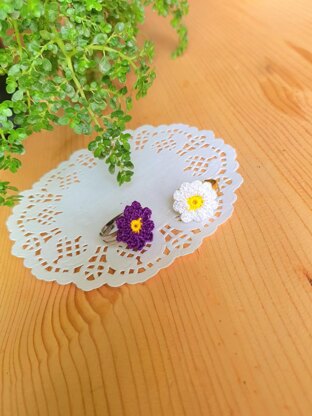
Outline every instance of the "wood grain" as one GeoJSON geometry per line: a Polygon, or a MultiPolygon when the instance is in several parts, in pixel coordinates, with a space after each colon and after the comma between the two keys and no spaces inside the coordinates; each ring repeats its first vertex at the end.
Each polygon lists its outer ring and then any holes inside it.
{"type": "MultiPolygon", "coordinates": [[[[11,245],[5,225],[10,210],[0,209],[0,414],[4,416],[29,415],[73,415],[240,416],[273,415],[307,416],[312,414],[311,304],[312,288],[311,250],[312,102],[312,0],[193,0],[187,21],[190,32],[190,46],[184,57],[175,61],[170,60],[169,54],[175,43],[175,36],[167,22],[150,15],[144,30],[157,44],[157,79],[147,98],[135,105],[131,128],[141,125],[182,122],[213,130],[236,148],[245,182],[239,193],[233,217],[192,255],[180,259],[145,284],[114,289],[107,287],[85,293],[70,285],[64,287],[36,280],[21,262],[10,254],[11,245]]],[[[41,133],[29,138],[22,170],[13,180],[24,190],[77,149],[85,146],[88,140],[64,128],[56,128],[53,133],[41,133]]]]}

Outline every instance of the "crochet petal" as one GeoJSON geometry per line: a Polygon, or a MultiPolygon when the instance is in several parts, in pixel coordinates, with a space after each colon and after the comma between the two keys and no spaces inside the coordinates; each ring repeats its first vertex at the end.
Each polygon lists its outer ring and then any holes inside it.
{"type": "Polygon", "coordinates": [[[180,190],[176,190],[173,195],[174,200],[178,201],[182,201],[186,198],[185,197],[184,193],[180,190]]]}
{"type": "Polygon", "coordinates": [[[209,192],[209,191],[213,190],[212,185],[210,182],[203,182],[202,185],[202,187],[204,190],[209,192]]]}
{"type": "Polygon", "coordinates": [[[133,201],[131,205],[133,208],[137,210],[138,209],[142,209],[142,208],[141,204],[137,201],[133,201]]]}
{"type": "Polygon", "coordinates": [[[116,220],[116,224],[118,228],[120,228],[124,227],[127,223],[127,222],[124,216],[121,217],[116,220]]]}
{"type": "Polygon", "coordinates": [[[186,200],[182,201],[175,201],[173,205],[173,209],[177,212],[181,214],[186,210],[187,210],[187,205],[186,200]]]}
{"type": "Polygon", "coordinates": [[[181,220],[186,223],[188,223],[192,221],[193,219],[193,214],[189,211],[184,211],[181,216],[181,220]]]}
{"type": "Polygon", "coordinates": [[[148,221],[144,221],[142,227],[143,231],[145,231],[149,232],[153,230],[155,226],[154,227],[154,222],[150,220],[146,220],[148,221]]]}
{"type": "Polygon", "coordinates": [[[135,209],[131,206],[126,206],[124,210],[124,217],[127,219],[131,219],[132,216],[135,211],[135,209]]]}
{"type": "Polygon", "coordinates": [[[202,222],[208,219],[211,216],[207,215],[207,211],[203,209],[198,209],[194,214],[194,221],[197,222],[202,222]]]}
{"type": "Polygon", "coordinates": [[[142,210],[141,215],[141,216],[144,221],[149,220],[152,214],[152,213],[151,209],[150,209],[146,207],[142,210]]]}

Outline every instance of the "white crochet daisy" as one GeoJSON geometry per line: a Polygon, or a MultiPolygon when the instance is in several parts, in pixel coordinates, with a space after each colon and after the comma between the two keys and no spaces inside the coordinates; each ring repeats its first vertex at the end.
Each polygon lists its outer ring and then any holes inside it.
{"type": "Polygon", "coordinates": [[[181,215],[181,220],[186,223],[193,221],[202,222],[212,217],[218,205],[216,192],[212,187],[211,183],[207,182],[202,182],[198,180],[191,183],[183,182],[179,189],[174,192],[174,200],[173,209],[181,215]]]}

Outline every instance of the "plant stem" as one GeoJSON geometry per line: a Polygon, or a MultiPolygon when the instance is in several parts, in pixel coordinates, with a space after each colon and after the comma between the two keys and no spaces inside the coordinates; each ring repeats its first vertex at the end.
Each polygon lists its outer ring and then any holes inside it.
{"type": "Polygon", "coordinates": [[[112,48],[106,46],[96,45],[91,45],[87,48],[93,50],[97,50],[105,52],[105,51],[109,52],[113,52],[118,54],[121,57],[129,62],[131,66],[135,69],[137,68],[133,61],[134,58],[135,60],[135,57],[130,58],[126,55],[122,53],[122,52],[112,48]]]}
{"type": "Polygon", "coordinates": [[[12,25],[14,29],[16,39],[18,46],[18,50],[19,48],[20,55],[22,55],[22,51],[23,47],[22,46],[20,34],[16,20],[11,19],[12,25]]]}
{"type": "MultiPolygon", "coordinates": [[[[75,73],[71,59],[65,48],[65,46],[62,40],[59,36],[58,32],[54,26],[53,31],[55,35],[55,41],[56,41],[65,57],[68,67],[69,68],[71,72],[72,78],[82,98],[84,98],[87,102],[87,99],[84,92],[82,87],[75,73]]],[[[95,124],[99,127],[101,127],[101,126],[96,117],[94,113],[88,105],[88,111],[95,124]]]]}
{"type": "MultiPolygon", "coordinates": [[[[23,49],[21,40],[21,36],[19,31],[18,26],[15,20],[11,20],[15,33],[16,40],[18,45],[18,50],[19,48],[20,55],[22,55],[22,49],[23,49]]],[[[30,111],[30,106],[31,104],[29,91],[28,90],[26,91],[27,95],[27,100],[28,108],[30,111]]]]}

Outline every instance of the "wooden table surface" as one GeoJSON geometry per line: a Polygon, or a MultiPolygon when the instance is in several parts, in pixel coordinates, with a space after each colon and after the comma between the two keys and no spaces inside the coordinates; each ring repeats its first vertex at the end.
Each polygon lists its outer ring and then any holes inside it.
{"type": "MultiPolygon", "coordinates": [[[[37,280],[10,252],[11,246],[5,224],[10,209],[0,209],[0,416],[41,415],[217,416],[312,415],[312,376],[311,341],[312,317],[311,223],[312,41],[312,0],[193,0],[187,21],[190,34],[190,47],[183,58],[173,61],[168,56],[176,41],[167,21],[151,16],[144,30],[157,43],[157,79],[148,96],[134,106],[131,129],[146,123],[153,124],[181,122],[213,130],[236,149],[245,182],[239,191],[234,216],[193,254],[180,259],[144,284],[115,288],[105,287],[86,293],[70,285],[65,287],[37,280]]],[[[44,132],[29,138],[22,170],[13,179],[20,189],[27,189],[46,172],[68,157],[75,149],[82,148],[88,140],[60,127],[51,133],[44,132]]]]}

